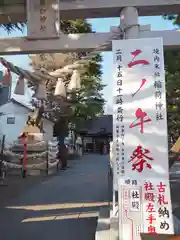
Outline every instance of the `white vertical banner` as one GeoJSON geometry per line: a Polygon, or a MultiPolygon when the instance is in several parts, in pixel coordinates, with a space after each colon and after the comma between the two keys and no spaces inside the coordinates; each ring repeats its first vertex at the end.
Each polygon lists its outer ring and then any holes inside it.
{"type": "MultiPolygon", "coordinates": [[[[122,240],[137,240],[141,239],[137,232],[150,233],[160,233],[173,234],[171,203],[169,184],[168,146],[167,137],[166,100],[164,63],[163,50],[163,43],[161,38],[155,38],[153,39],[142,39],[116,40],[112,41],[114,61],[114,89],[113,98],[114,102],[113,113],[113,138],[115,161],[115,178],[121,179],[133,181],[138,183],[135,188],[129,189],[128,201],[132,201],[132,192],[135,191],[141,196],[136,202],[129,202],[128,211],[135,212],[133,216],[139,216],[132,218],[133,224],[138,222],[133,228],[133,233],[129,236],[124,235],[119,238],[122,240]],[[152,222],[151,227],[145,223],[145,216],[144,205],[146,201],[141,197],[144,193],[142,180],[153,179],[155,185],[161,182],[166,185],[166,195],[168,203],[169,219],[169,227],[162,229],[152,222]]],[[[122,193],[123,185],[121,180],[119,187],[120,207],[120,211],[124,209],[122,202],[123,195],[122,193]]],[[[129,229],[131,222],[123,224],[124,218],[121,218],[120,225],[120,232],[123,232],[125,228],[129,229]]],[[[157,222],[161,224],[158,215],[156,215],[157,222]]],[[[156,204],[156,213],[160,206],[156,204]]],[[[148,212],[146,218],[150,216],[148,212]]],[[[154,201],[158,202],[158,198],[154,201]]],[[[154,194],[157,195],[156,191],[154,194]]]]}
{"type": "Polygon", "coordinates": [[[39,39],[48,39],[55,38],[59,37],[59,29],[56,24],[60,24],[59,9],[59,0],[27,0],[27,34],[29,39],[34,39],[32,40],[39,39]]]}

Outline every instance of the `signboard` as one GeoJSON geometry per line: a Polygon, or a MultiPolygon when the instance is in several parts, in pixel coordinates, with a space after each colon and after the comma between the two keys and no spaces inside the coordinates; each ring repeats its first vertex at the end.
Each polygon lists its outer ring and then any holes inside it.
{"type": "MultiPolygon", "coordinates": [[[[120,187],[120,196],[124,202],[127,196],[127,201],[132,201],[123,206],[121,199],[119,205],[120,211],[126,209],[127,212],[133,212],[128,223],[121,219],[120,222],[120,232],[124,231],[126,234],[121,236],[121,240],[137,240],[141,239],[137,232],[152,233],[145,220],[149,215],[145,216],[145,206],[146,202],[143,197],[144,191],[144,180],[153,179],[153,184],[156,186],[162,182],[166,187],[166,197],[168,204],[169,215],[171,215],[171,200],[169,190],[169,176],[167,130],[166,107],[165,78],[163,51],[163,44],[162,39],[158,38],[152,39],[117,40],[112,41],[113,46],[114,66],[115,73],[114,80],[114,92],[113,96],[114,100],[113,115],[113,139],[115,162],[115,178],[127,180],[127,176],[132,181],[136,181],[138,185],[129,188],[129,191],[121,182],[120,187]],[[128,231],[123,229],[129,228],[131,224],[137,229],[130,235],[126,235],[128,231]],[[134,191],[140,196],[134,204],[131,195],[134,191]],[[136,222],[136,226],[134,226],[134,222],[136,222]]],[[[164,233],[169,234],[173,233],[172,216],[169,216],[169,227],[164,229],[157,226],[155,230],[158,233],[164,233]]],[[[157,189],[155,189],[156,200],[154,200],[156,204],[155,217],[152,212],[152,216],[157,219],[155,225],[161,221],[157,212],[159,208],[157,197],[157,189]]]]}
{"type": "Polygon", "coordinates": [[[50,39],[59,37],[59,29],[58,29],[56,24],[60,24],[59,13],[59,0],[53,1],[55,0],[27,0],[27,30],[27,34],[29,39],[50,39]]]}
{"type": "Polygon", "coordinates": [[[172,211],[170,196],[170,191],[169,182],[163,179],[151,179],[137,180],[129,178],[125,178],[120,180],[119,181],[119,203],[121,207],[119,213],[119,221],[121,237],[120,239],[125,240],[141,240],[140,233],[161,234],[173,234],[174,232],[173,226],[172,211]]]}
{"type": "Polygon", "coordinates": [[[116,72],[114,94],[114,141],[116,141],[116,156],[117,174],[120,176],[130,175],[137,178],[148,177],[168,177],[169,166],[168,165],[168,153],[167,130],[166,107],[165,85],[164,66],[162,40],[158,38],[154,39],[118,40],[113,42],[113,50],[116,72]]]}

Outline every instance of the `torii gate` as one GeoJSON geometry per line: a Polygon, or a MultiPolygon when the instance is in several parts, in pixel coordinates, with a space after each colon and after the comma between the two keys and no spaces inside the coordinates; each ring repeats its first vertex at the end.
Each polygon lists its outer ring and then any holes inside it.
{"type": "Polygon", "coordinates": [[[124,0],[98,0],[92,1],[86,0],[82,1],[48,0],[44,1],[36,0],[28,0],[25,7],[23,1],[19,0],[13,0],[12,3],[8,3],[0,4],[0,24],[11,22],[22,22],[27,20],[28,34],[28,39],[39,39],[37,40],[29,40],[25,37],[18,38],[0,39],[0,55],[21,54],[52,52],[77,52],[90,51],[100,45],[102,46],[100,51],[107,51],[111,50],[111,43],[106,43],[108,39],[110,39],[114,36],[114,32],[119,33],[119,38],[122,36],[120,30],[112,26],[109,33],[70,34],[59,34],[59,32],[55,30],[54,23],[59,21],[59,18],[64,19],[89,18],[116,17],[120,16],[121,22],[121,28],[126,31],[126,38],[141,38],[162,37],[165,48],[179,48],[180,44],[180,32],[175,30],[165,31],[150,31],[150,25],[143,26],[139,26],[138,21],[138,13],[142,16],[147,16],[167,14],[175,14],[180,12],[180,0],[168,0],[170,1],[160,0],[153,1],[139,0],[130,1],[124,0]],[[47,28],[42,31],[39,30],[42,28],[40,18],[43,20],[47,28]],[[45,8],[41,5],[45,3],[46,7],[46,13],[42,11],[45,8]]]}
{"type": "Polygon", "coordinates": [[[180,12],[180,0],[156,0],[151,1],[143,0],[110,0],[98,0],[90,1],[86,0],[68,1],[49,0],[45,1],[39,0],[27,0],[27,18],[25,12],[25,6],[21,2],[21,0],[14,0],[12,4],[0,5],[0,23],[7,23],[10,19],[12,23],[14,22],[23,21],[27,20],[28,33],[27,37],[4,39],[0,39],[0,55],[25,54],[35,53],[56,52],[89,52],[96,49],[99,51],[111,51],[111,41],[114,37],[118,39],[163,37],[164,48],[179,48],[180,44],[180,31],[176,30],[164,31],[150,31],[150,25],[139,26],[138,20],[138,16],[147,16],[167,14],[175,14],[180,12]],[[111,27],[110,32],[108,33],[71,34],[64,34],[60,33],[60,26],[55,29],[55,23],[59,23],[60,15],[62,19],[91,18],[114,17],[120,16],[120,28],[115,27],[111,27]]]}

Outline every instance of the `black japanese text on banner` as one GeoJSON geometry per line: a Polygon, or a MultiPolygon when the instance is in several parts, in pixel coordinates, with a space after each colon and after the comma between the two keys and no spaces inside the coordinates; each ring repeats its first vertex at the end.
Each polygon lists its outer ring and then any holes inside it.
{"type": "Polygon", "coordinates": [[[169,234],[173,233],[171,202],[169,184],[169,176],[168,155],[167,132],[166,106],[165,87],[165,79],[163,49],[163,44],[162,39],[156,38],[153,39],[116,40],[112,42],[114,59],[114,108],[113,115],[113,141],[115,161],[114,167],[115,178],[119,179],[119,185],[120,223],[121,240],[140,240],[140,232],[151,233],[164,233],[169,234]],[[148,194],[155,194],[156,197],[152,200],[147,201],[144,197],[144,181],[149,181],[150,179],[155,188],[148,194]],[[158,214],[160,208],[159,201],[160,195],[157,194],[162,194],[162,199],[163,206],[169,213],[168,219],[162,219],[158,214]],[[166,185],[165,192],[157,192],[158,185],[166,185]],[[136,182],[135,186],[129,185],[128,190],[125,183],[128,179],[131,181],[136,182]],[[146,208],[151,203],[154,210],[150,213],[146,208]],[[132,200],[136,193],[137,197],[136,201],[132,200]],[[129,229],[132,234],[127,236],[129,229]]]}

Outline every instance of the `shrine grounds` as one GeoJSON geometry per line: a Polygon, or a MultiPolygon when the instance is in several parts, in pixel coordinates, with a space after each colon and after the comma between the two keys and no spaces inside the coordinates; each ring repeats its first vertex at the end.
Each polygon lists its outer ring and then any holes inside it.
{"type": "MultiPolygon", "coordinates": [[[[96,230],[98,213],[100,208],[109,207],[110,196],[108,186],[108,166],[109,156],[89,154],[82,157],[82,159],[69,161],[69,168],[64,171],[55,172],[54,174],[47,177],[44,174],[40,176],[29,176],[24,179],[18,174],[7,176],[5,183],[8,186],[0,186],[0,230],[3,240],[10,240],[20,236],[26,239],[36,240],[41,238],[46,239],[57,239],[60,231],[63,235],[63,240],[69,240],[75,235],[78,228],[77,240],[91,240],[95,239],[95,234],[96,230]],[[47,235],[47,231],[52,233],[52,235],[47,235]],[[17,206],[17,210],[12,208],[17,206]],[[40,231],[45,228],[46,230],[40,231]],[[81,233],[80,229],[83,229],[81,233]],[[9,209],[6,208],[8,205],[9,209]]],[[[172,167],[170,171],[171,192],[173,208],[173,212],[176,217],[180,219],[180,163],[176,162],[172,167]]]]}
{"type": "Polygon", "coordinates": [[[19,176],[18,180],[14,181],[15,177],[10,177],[8,181],[8,187],[0,187],[0,196],[4,195],[0,203],[1,207],[0,214],[0,239],[6,240],[23,239],[29,240],[50,239],[57,240],[61,239],[66,240],[74,239],[81,240],[91,240],[95,239],[97,221],[100,208],[109,207],[109,203],[110,197],[108,185],[108,167],[109,155],[90,154],[82,156],[82,159],[69,161],[69,168],[64,171],[60,171],[53,176],[47,177],[37,177],[33,176],[23,179],[19,176]]]}

